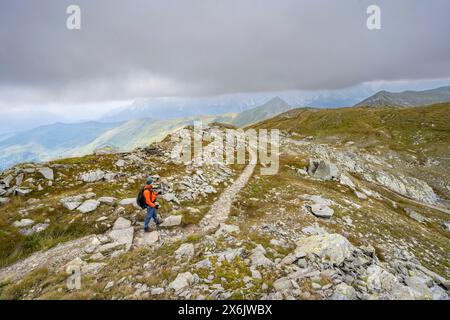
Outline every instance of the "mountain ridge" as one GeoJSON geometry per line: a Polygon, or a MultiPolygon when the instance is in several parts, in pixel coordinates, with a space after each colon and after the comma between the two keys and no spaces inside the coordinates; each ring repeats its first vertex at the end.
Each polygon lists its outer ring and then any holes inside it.
{"type": "Polygon", "coordinates": [[[396,93],[384,90],[380,91],[353,106],[357,107],[365,106],[368,107],[390,107],[388,106],[397,107],[418,106],[435,104],[437,103],[450,102],[450,86],[446,86],[428,90],[418,91],[408,90],[396,93]]]}

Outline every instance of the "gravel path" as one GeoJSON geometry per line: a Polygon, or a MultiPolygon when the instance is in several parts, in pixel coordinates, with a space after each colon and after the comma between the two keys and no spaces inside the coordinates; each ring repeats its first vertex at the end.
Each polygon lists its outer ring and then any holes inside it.
{"type": "Polygon", "coordinates": [[[207,215],[201,220],[199,225],[203,232],[207,232],[216,229],[220,223],[224,222],[227,218],[230,212],[231,206],[236,196],[240,191],[247,183],[249,179],[252,175],[255,169],[255,165],[247,165],[247,166],[238,178],[234,182],[233,184],[225,189],[219,197],[219,199],[213,203],[207,215]]]}
{"type": "Polygon", "coordinates": [[[33,271],[40,268],[46,268],[54,270],[63,266],[75,258],[81,256],[84,252],[84,247],[93,241],[94,235],[90,235],[85,237],[62,243],[51,249],[37,252],[26,258],[0,270],[0,283],[6,281],[6,280],[17,281],[21,279],[28,274],[33,271]]]}

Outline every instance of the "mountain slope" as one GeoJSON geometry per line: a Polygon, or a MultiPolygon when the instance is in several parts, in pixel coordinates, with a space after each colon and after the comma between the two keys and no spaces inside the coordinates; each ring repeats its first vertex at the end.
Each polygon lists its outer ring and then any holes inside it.
{"type": "Polygon", "coordinates": [[[363,106],[373,107],[388,106],[396,106],[394,107],[403,106],[414,106],[427,105],[445,102],[450,102],[450,86],[429,90],[421,91],[405,91],[400,93],[396,93],[385,91],[381,91],[355,105],[356,107],[363,106]]]}
{"type": "Polygon", "coordinates": [[[0,170],[8,167],[16,163],[24,162],[48,160],[55,157],[65,156],[69,156],[71,150],[84,146],[103,133],[111,129],[120,125],[120,123],[110,123],[87,122],[83,123],[66,124],[60,123],[43,126],[13,135],[6,139],[0,141],[0,170]]]}
{"type": "Polygon", "coordinates": [[[275,97],[261,106],[244,111],[240,113],[232,120],[231,124],[240,127],[261,121],[275,116],[283,112],[287,111],[291,108],[288,103],[283,100],[279,97],[275,97]]]}
{"type": "Polygon", "coordinates": [[[78,156],[89,154],[98,149],[108,146],[120,151],[129,151],[137,147],[142,147],[161,140],[168,134],[197,121],[207,124],[213,122],[217,122],[239,126],[245,126],[269,118],[289,109],[289,104],[277,97],[260,106],[241,113],[226,113],[218,115],[204,115],[178,118],[174,119],[161,119],[140,117],[130,121],[113,123],[105,122],[90,122],[71,124],[65,124],[59,123],[41,127],[21,133],[16,134],[0,141],[0,170],[21,162],[37,162],[61,157],[78,156]]]}

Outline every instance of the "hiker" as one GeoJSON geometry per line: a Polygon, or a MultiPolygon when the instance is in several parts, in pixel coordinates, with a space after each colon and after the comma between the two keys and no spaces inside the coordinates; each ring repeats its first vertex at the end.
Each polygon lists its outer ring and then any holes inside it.
{"type": "Polygon", "coordinates": [[[143,190],[143,197],[145,200],[145,204],[147,212],[144,224],[144,230],[145,232],[149,232],[149,225],[151,221],[152,217],[153,218],[157,226],[158,225],[162,222],[157,218],[157,209],[159,208],[159,204],[156,202],[158,194],[160,194],[160,192],[155,191],[152,185],[153,181],[151,178],[147,180],[146,185],[143,190]]]}

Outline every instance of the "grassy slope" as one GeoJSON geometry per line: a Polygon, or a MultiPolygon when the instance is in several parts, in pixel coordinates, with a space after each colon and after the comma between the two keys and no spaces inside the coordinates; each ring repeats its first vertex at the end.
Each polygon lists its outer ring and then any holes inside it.
{"type": "Polygon", "coordinates": [[[448,152],[448,147],[450,140],[450,103],[444,103],[425,107],[407,108],[351,108],[329,109],[297,109],[290,111],[271,119],[258,123],[252,127],[257,128],[275,128],[307,136],[313,135],[319,138],[336,136],[344,140],[374,141],[387,145],[393,149],[418,148],[423,147],[432,148],[437,155],[448,152]]]}

